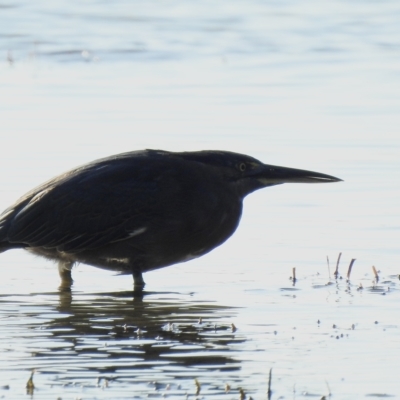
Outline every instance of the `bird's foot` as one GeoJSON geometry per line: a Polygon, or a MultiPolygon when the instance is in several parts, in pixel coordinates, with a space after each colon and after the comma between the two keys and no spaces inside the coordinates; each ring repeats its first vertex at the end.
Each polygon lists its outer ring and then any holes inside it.
{"type": "Polygon", "coordinates": [[[73,283],[73,280],[71,275],[71,271],[73,264],[74,263],[68,262],[60,262],[58,265],[58,269],[61,280],[60,289],[70,289],[73,283]]]}
{"type": "Polygon", "coordinates": [[[145,283],[143,279],[142,272],[140,271],[133,271],[132,276],[133,274],[134,286],[134,293],[141,293],[143,290],[145,286],[145,283]]]}

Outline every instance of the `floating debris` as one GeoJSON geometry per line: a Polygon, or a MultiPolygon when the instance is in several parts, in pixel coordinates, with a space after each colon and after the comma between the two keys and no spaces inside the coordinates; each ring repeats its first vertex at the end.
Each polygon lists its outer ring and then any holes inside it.
{"type": "Polygon", "coordinates": [[[143,332],[139,327],[135,332],[137,335],[138,336],[142,336],[143,332]]]}
{"type": "Polygon", "coordinates": [[[14,59],[12,53],[11,49],[10,51],[9,49],[7,52],[7,61],[10,66],[12,66],[14,63],[14,59]]]}

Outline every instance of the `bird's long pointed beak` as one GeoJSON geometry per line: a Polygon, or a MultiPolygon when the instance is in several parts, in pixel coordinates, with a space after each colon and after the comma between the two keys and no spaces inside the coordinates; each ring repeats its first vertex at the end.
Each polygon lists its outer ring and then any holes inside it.
{"type": "Polygon", "coordinates": [[[342,180],[333,176],[316,172],[305,170],[284,167],[265,164],[262,168],[261,168],[256,172],[255,170],[255,175],[262,184],[266,185],[273,185],[285,183],[323,183],[338,182],[342,180]]]}

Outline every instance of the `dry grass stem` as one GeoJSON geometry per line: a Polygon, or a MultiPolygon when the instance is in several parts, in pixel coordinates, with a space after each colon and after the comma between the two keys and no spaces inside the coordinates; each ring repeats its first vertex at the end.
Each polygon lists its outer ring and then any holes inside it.
{"type": "Polygon", "coordinates": [[[329,256],[327,256],[327,260],[328,272],[329,281],[331,280],[330,271],[330,267],[329,256]]]}
{"type": "Polygon", "coordinates": [[[198,396],[199,395],[201,390],[201,386],[200,382],[196,379],[195,380],[196,392],[196,396],[198,396]]]}
{"type": "Polygon", "coordinates": [[[377,271],[375,267],[376,266],[372,266],[372,268],[375,278],[376,283],[380,282],[379,281],[379,276],[377,271]]]}
{"type": "Polygon", "coordinates": [[[35,387],[34,383],[33,382],[33,376],[35,372],[35,370],[32,370],[31,375],[27,382],[26,386],[27,392],[27,394],[32,395],[34,395],[33,394],[35,387]]]}
{"type": "Polygon", "coordinates": [[[293,286],[297,280],[296,275],[296,269],[297,268],[293,267],[292,272],[292,276],[293,286]]]}
{"type": "Polygon", "coordinates": [[[272,391],[271,387],[272,383],[272,368],[271,367],[269,373],[268,386],[267,396],[268,394],[268,400],[271,400],[272,395],[272,391]]]}
{"type": "Polygon", "coordinates": [[[339,275],[338,269],[339,271],[339,266],[340,260],[342,253],[340,252],[338,256],[337,262],[336,264],[336,268],[334,273],[335,279],[338,279],[339,275]]]}
{"type": "Polygon", "coordinates": [[[347,279],[349,282],[351,273],[352,267],[353,265],[356,260],[357,259],[352,259],[349,265],[347,275],[347,279]]]}

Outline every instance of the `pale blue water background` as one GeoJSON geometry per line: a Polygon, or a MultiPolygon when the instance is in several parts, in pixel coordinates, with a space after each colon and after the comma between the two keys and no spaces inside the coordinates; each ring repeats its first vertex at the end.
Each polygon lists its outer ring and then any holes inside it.
{"type": "Polygon", "coordinates": [[[0,255],[0,398],[25,399],[25,385],[32,369],[36,368],[34,399],[119,399],[156,397],[195,398],[195,377],[202,385],[201,398],[239,399],[238,386],[255,399],[266,398],[269,368],[273,367],[272,398],[286,399],[331,396],[342,399],[400,397],[399,267],[400,195],[400,5],[395,1],[315,2],[270,1],[188,2],[7,2],[0,2],[0,209],[5,208],[28,189],[74,166],[115,153],[144,148],[175,150],[222,149],[246,153],[268,163],[325,172],[344,179],[344,183],[325,185],[284,185],[258,192],[247,198],[240,228],[226,244],[200,259],[145,275],[149,295],[139,304],[128,297],[132,279],[82,265],[74,271],[75,283],[71,298],[57,294],[58,274],[53,264],[16,250],[0,255]],[[350,258],[356,258],[349,288],[343,278],[338,285],[323,286],[329,279],[325,256],[329,255],[332,271],[338,252],[342,252],[341,274],[345,276],[350,258]],[[378,288],[373,287],[372,265],[382,272],[378,288]],[[299,280],[294,289],[289,278],[294,266],[299,280]],[[232,386],[229,393],[223,392],[226,381],[232,386]],[[232,322],[239,330],[231,333],[232,322]],[[103,377],[111,380],[106,388],[103,377]]]}

